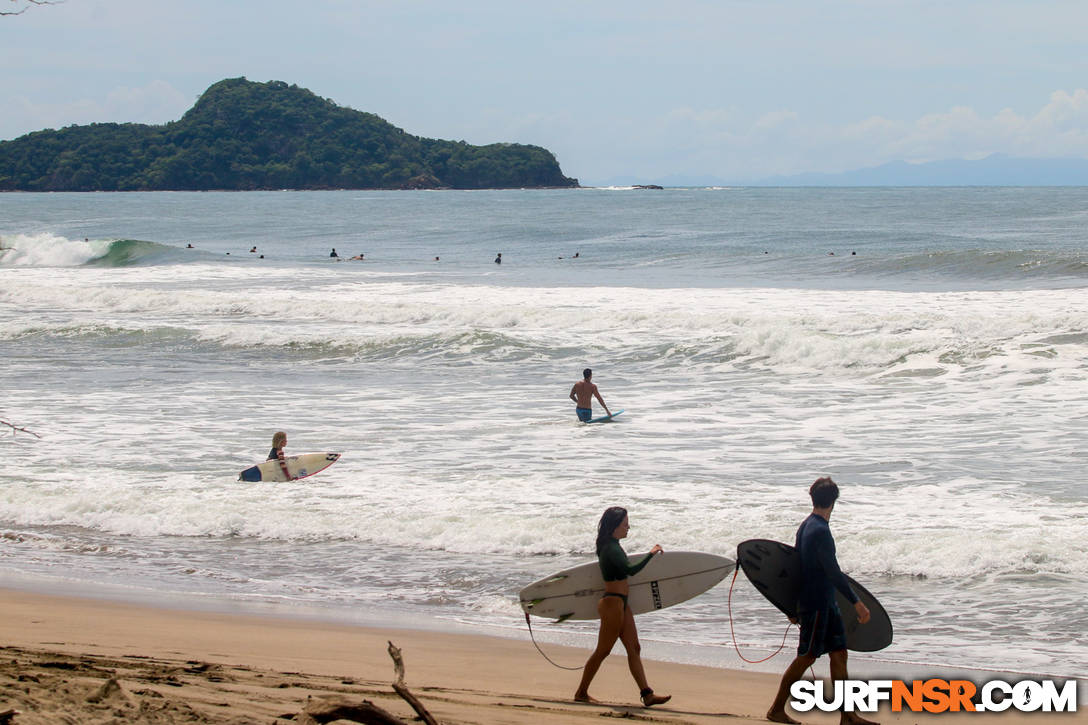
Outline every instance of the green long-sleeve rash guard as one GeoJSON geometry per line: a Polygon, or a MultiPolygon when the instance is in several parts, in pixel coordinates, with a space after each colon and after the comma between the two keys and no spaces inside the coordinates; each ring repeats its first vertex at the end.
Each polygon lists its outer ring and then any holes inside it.
{"type": "Polygon", "coordinates": [[[604,546],[598,554],[600,568],[605,581],[620,581],[636,574],[644,568],[654,555],[648,554],[636,563],[631,564],[626,554],[622,548],[618,540],[614,538],[604,546]]]}

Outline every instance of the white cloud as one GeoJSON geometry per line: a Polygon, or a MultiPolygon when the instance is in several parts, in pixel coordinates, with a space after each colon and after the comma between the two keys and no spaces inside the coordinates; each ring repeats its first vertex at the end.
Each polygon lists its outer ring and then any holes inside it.
{"type": "Polygon", "coordinates": [[[716,109],[696,110],[689,107],[675,108],[665,116],[666,123],[673,123],[690,124],[698,126],[719,126],[731,123],[734,119],[735,114],[731,111],[723,109],[716,109]]]}
{"type": "Polygon", "coordinates": [[[796,125],[800,118],[798,112],[782,110],[767,113],[758,118],[752,128],[757,132],[763,132],[780,129],[784,127],[796,125]]]}
{"type": "Polygon", "coordinates": [[[1088,90],[1054,91],[1044,105],[1033,113],[1021,114],[1007,108],[987,116],[966,105],[956,105],[945,111],[926,113],[911,120],[899,120],[876,115],[842,124],[810,123],[801,112],[783,109],[744,119],[736,113],[720,109],[675,108],[662,114],[656,122],[625,126],[626,138],[615,138],[612,144],[628,148],[669,149],[642,156],[644,177],[692,174],[744,180],[772,175],[819,171],[844,171],[899,160],[919,162],[946,159],[977,159],[995,152],[1024,157],[1088,157],[1088,90]]]}
{"type": "Polygon", "coordinates": [[[897,132],[886,133],[883,139],[871,138],[873,154],[882,161],[904,158],[919,160],[930,160],[950,158],[974,158],[995,152],[1018,156],[1059,157],[1088,157],[1088,91],[1079,89],[1073,92],[1057,91],[1051,94],[1049,102],[1032,115],[1021,115],[1010,109],[1004,109],[989,117],[983,116],[970,107],[959,106],[944,113],[928,114],[911,123],[891,124],[897,132]]]}

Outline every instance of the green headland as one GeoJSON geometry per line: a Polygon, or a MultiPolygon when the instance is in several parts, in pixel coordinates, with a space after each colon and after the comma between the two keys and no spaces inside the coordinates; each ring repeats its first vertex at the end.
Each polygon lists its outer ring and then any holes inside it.
{"type": "Polygon", "coordinates": [[[161,125],[101,123],[34,132],[0,144],[0,191],[102,191],[328,189],[464,189],[578,187],[577,179],[564,176],[553,153],[539,146],[498,142],[483,146],[411,135],[374,114],[343,107],[308,90],[279,81],[260,83],[238,78],[220,81],[208,88],[180,120],[161,125]]]}

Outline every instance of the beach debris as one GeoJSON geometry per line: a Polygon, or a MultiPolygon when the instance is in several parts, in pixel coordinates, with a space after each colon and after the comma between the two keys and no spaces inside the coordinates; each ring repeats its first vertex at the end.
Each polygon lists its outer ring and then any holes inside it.
{"type": "Polygon", "coordinates": [[[394,663],[395,673],[396,678],[392,686],[395,691],[409,704],[426,725],[438,725],[437,721],[414,695],[408,689],[404,683],[405,671],[401,650],[388,640],[388,651],[394,663]]]}
{"type": "MultiPolygon", "coordinates": [[[[338,720],[344,720],[372,725],[406,725],[405,721],[400,719],[368,700],[353,702],[341,696],[317,700],[309,698],[303,710],[296,719],[297,725],[318,725],[338,720]]],[[[388,640],[388,652],[394,663],[395,680],[392,685],[394,691],[408,703],[418,715],[418,719],[429,725],[440,725],[427,709],[408,689],[404,683],[405,675],[405,668],[401,649],[388,640]]]]}
{"type": "Polygon", "coordinates": [[[120,700],[127,703],[129,700],[116,677],[110,677],[95,693],[87,697],[87,702],[92,703],[100,703],[109,700],[120,700]]]}
{"type": "Polygon", "coordinates": [[[324,698],[319,700],[313,699],[309,700],[301,713],[295,718],[297,725],[320,725],[338,720],[343,720],[371,725],[406,725],[405,722],[368,700],[364,700],[360,703],[352,702],[342,698],[324,698]]]}
{"type": "Polygon", "coordinates": [[[12,722],[13,718],[21,712],[14,709],[8,709],[0,713],[0,725],[6,725],[12,722]]]}
{"type": "Polygon", "coordinates": [[[33,432],[28,430],[24,427],[19,427],[14,424],[4,420],[0,420],[0,424],[6,425],[12,428],[12,432],[13,436],[18,432],[24,432],[34,436],[39,439],[41,439],[41,436],[33,432]]]}

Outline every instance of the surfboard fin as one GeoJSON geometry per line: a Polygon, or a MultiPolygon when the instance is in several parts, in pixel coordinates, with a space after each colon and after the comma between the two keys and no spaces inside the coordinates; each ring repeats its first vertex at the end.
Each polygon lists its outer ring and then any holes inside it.
{"type": "Polygon", "coordinates": [[[574,613],[570,612],[571,613],[566,613],[562,615],[557,619],[550,624],[558,624],[563,622],[572,617],[574,613]]]}

